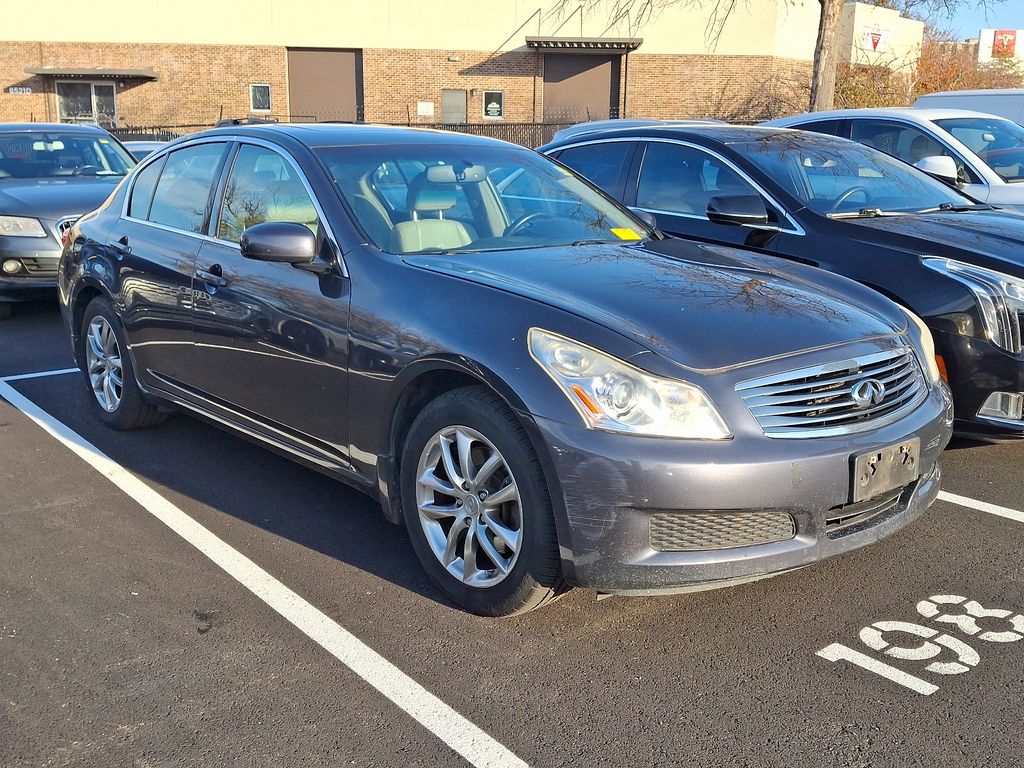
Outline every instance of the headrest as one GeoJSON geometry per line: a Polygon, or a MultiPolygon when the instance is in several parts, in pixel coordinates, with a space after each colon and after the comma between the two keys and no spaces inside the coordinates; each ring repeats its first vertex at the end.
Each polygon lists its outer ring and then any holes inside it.
{"type": "Polygon", "coordinates": [[[453,207],[456,202],[456,189],[454,185],[446,184],[434,184],[427,181],[425,174],[420,174],[411,181],[407,196],[407,208],[411,211],[423,212],[444,211],[453,207]]]}

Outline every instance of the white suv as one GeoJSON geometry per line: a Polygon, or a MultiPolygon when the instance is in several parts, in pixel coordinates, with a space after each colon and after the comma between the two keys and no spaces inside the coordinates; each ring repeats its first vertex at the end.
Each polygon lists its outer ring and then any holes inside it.
{"type": "Polygon", "coordinates": [[[945,156],[954,159],[961,190],[978,200],[995,205],[1024,208],[1024,127],[1004,118],[973,111],[950,109],[880,108],[841,110],[803,114],[764,123],[769,126],[795,128],[840,136],[872,146],[911,164],[928,169],[921,161],[928,157],[945,156]]]}

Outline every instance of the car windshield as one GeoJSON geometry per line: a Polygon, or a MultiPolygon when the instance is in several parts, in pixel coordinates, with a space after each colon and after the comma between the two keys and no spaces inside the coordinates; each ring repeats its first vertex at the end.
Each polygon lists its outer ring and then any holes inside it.
{"type": "Polygon", "coordinates": [[[1024,128],[1008,120],[982,117],[961,118],[940,119],[933,121],[968,147],[997,174],[1006,182],[1024,182],[1024,128]]]}
{"type": "Polygon", "coordinates": [[[123,176],[136,164],[130,155],[111,138],[103,134],[90,132],[20,132],[0,134],[0,178],[17,178],[22,179],[79,176],[123,176]]]}
{"type": "Polygon", "coordinates": [[[858,143],[833,137],[787,132],[731,143],[733,148],[812,210],[822,214],[842,214],[868,210],[908,213],[943,208],[975,205],[974,201],[924,173],[880,151],[858,143]]]}
{"type": "Polygon", "coordinates": [[[317,150],[361,228],[376,246],[389,253],[480,252],[601,242],[639,241],[653,236],[651,231],[612,201],[557,164],[529,150],[497,145],[455,145],[449,143],[428,145],[388,144],[352,147],[328,147],[317,150]]]}

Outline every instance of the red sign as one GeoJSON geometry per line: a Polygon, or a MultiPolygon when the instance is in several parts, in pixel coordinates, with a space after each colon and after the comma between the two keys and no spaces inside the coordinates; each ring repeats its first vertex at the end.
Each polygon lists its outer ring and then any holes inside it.
{"type": "Polygon", "coordinates": [[[992,53],[992,58],[1013,58],[1015,55],[1015,49],[1017,30],[995,30],[993,42],[992,53]]]}

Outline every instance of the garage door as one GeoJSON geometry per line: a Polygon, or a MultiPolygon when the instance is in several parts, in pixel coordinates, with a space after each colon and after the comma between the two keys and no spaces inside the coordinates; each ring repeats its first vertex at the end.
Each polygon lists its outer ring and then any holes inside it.
{"type": "Polygon", "coordinates": [[[544,59],[544,88],[543,92],[544,116],[546,122],[573,122],[586,120],[605,119],[618,116],[619,73],[621,56],[608,56],[545,54],[544,59]]]}
{"type": "Polygon", "coordinates": [[[324,49],[287,49],[290,117],[294,120],[340,120],[353,121],[362,119],[362,72],[361,51],[324,49]]]}

